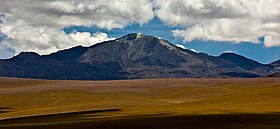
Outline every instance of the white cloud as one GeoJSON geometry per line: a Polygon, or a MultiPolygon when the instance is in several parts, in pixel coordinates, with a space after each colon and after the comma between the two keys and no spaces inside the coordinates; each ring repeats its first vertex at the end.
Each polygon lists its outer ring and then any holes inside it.
{"type": "Polygon", "coordinates": [[[200,52],[194,49],[189,49],[192,51],[196,53],[200,53],[200,52]]]}
{"type": "Polygon", "coordinates": [[[244,42],[259,43],[259,39],[264,37],[264,45],[267,47],[280,46],[280,0],[142,0],[138,1],[130,0],[37,0],[0,0],[0,32],[7,36],[9,40],[2,41],[0,47],[13,49],[18,53],[22,51],[34,51],[42,54],[46,54],[74,46],[79,45],[88,46],[98,42],[112,39],[104,33],[98,32],[91,34],[86,32],[82,33],[74,32],[69,34],[65,34],[62,29],[67,26],[72,25],[92,25],[109,30],[115,28],[122,28],[130,24],[135,23],[141,25],[147,23],[156,16],[169,25],[180,25],[186,27],[186,29],[181,29],[173,30],[173,36],[183,37],[186,42],[197,39],[211,41],[226,41],[236,43],[244,42]]]}
{"type": "Polygon", "coordinates": [[[100,42],[113,39],[107,36],[107,34],[99,32],[92,34],[85,32],[81,33],[77,32],[66,34],[63,30],[63,28],[71,25],[92,25],[109,30],[113,28],[122,28],[132,23],[134,23],[142,25],[150,21],[154,16],[152,4],[149,0],[134,1],[132,0],[72,0],[8,0],[0,0],[0,10],[5,16],[3,19],[1,14],[0,33],[1,33],[8,37],[9,40],[2,41],[0,47],[13,49],[18,53],[24,51],[32,51],[37,52],[40,54],[48,54],[59,50],[64,49],[78,45],[88,46],[100,42]]]}
{"type": "MultiPolygon", "coordinates": [[[[248,26],[252,25],[251,23],[250,22],[238,20],[221,19],[219,20],[214,20],[202,23],[198,24],[200,25],[195,25],[185,30],[174,30],[173,32],[174,36],[183,36],[185,41],[191,41],[195,39],[205,40],[207,41],[211,40],[216,41],[225,41],[232,42],[236,43],[245,42],[259,43],[259,39],[258,35],[257,28],[247,29],[249,30],[242,30],[248,26]]],[[[259,25],[254,25],[252,26],[257,26],[259,25]]]]}
{"type": "Polygon", "coordinates": [[[102,41],[110,40],[113,38],[109,38],[105,33],[98,32],[92,35],[90,33],[86,32],[75,32],[68,34],[64,33],[62,30],[55,28],[44,26],[30,26],[25,24],[27,23],[23,22],[16,22],[11,25],[5,24],[6,25],[1,25],[1,33],[2,33],[8,36],[8,40],[3,40],[0,46],[2,47],[11,48],[15,50],[16,54],[17,54],[23,51],[32,51],[37,52],[40,54],[48,54],[59,50],[68,48],[79,45],[88,46],[89,46],[102,41]]]}
{"type": "Polygon", "coordinates": [[[183,49],[188,49],[186,47],[180,44],[176,44],[176,46],[183,49]]]}
{"type": "Polygon", "coordinates": [[[279,41],[280,33],[280,0],[175,0],[155,0],[160,8],[156,11],[156,15],[169,25],[182,25],[187,27],[187,29],[173,31],[174,36],[178,36],[183,37],[186,42],[196,39],[204,40],[209,41],[209,40],[216,41],[226,41],[236,43],[244,42],[259,43],[259,38],[265,37],[264,45],[267,47],[280,46],[280,39],[279,41]]]}
{"type": "Polygon", "coordinates": [[[128,24],[133,23],[137,23],[142,24],[146,23],[154,17],[154,15],[152,7],[152,3],[148,0],[135,1],[131,0],[113,0],[115,1],[107,0],[1,0],[0,11],[10,14],[18,19],[21,19],[25,21],[30,25],[37,26],[47,25],[48,26],[57,26],[80,25],[95,25],[101,28],[105,28],[109,29],[116,28],[122,28],[128,24]]]}
{"type": "Polygon", "coordinates": [[[264,45],[267,47],[280,46],[280,34],[276,34],[274,35],[269,35],[264,37],[264,45]]]}
{"type": "Polygon", "coordinates": [[[0,12],[0,24],[4,22],[4,14],[1,14],[0,12]]]}
{"type": "Polygon", "coordinates": [[[227,51],[222,52],[224,53],[235,53],[235,52],[231,50],[227,50],[227,51]]]}

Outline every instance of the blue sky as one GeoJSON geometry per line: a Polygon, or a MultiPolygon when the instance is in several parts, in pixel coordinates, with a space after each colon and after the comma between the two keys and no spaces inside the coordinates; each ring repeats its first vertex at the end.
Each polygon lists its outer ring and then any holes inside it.
{"type": "Polygon", "coordinates": [[[100,42],[117,38],[130,33],[141,33],[145,35],[157,36],[167,40],[176,45],[182,45],[187,48],[206,53],[210,55],[217,56],[225,52],[233,52],[244,56],[262,63],[269,63],[280,59],[280,0],[260,0],[256,1],[244,0],[232,0],[228,1],[210,0],[143,0],[139,1],[129,0],[73,0],[69,1],[65,0],[26,0],[22,1],[16,0],[0,0],[0,59],[10,58],[24,51],[29,51],[36,52],[42,55],[73,47],[78,45],[89,46],[100,42]]]}

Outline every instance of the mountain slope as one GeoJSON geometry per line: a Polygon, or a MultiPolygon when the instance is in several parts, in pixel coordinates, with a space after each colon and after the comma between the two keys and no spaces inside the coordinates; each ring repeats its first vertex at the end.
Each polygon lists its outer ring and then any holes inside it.
{"type": "Polygon", "coordinates": [[[21,53],[13,58],[6,60],[0,60],[0,76],[11,77],[41,78],[46,79],[65,79],[94,80],[132,79],[145,78],[168,78],[203,77],[256,77],[270,74],[272,68],[266,65],[261,64],[246,58],[235,58],[235,55],[222,55],[218,57],[214,57],[203,53],[197,53],[176,47],[167,41],[151,36],[147,36],[137,33],[129,34],[118,39],[97,44],[90,47],[85,47],[79,46],[69,49],[61,51],[48,55],[40,56],[35,53],[21,53]],[[251,66],[242,65],[242,62],[251,66]]]}
{"type": "Polygon", "coordinates": [[[280,72],[279,72],[272,74],[267,77],[280,77],[280,72]]]}
{"type": "Polygon", "coordinates": [[[276,61],[269,64],[271,65],[276,69],[280,70],[280,60],[276,61]]]}
{"type": "Polygon", "coordinates": [[[271,65],[265,65],[255,61],[247,58],[243,56],[232,53],[224,53],[219,56],[219,58],[221,58],[227,60],[242,68],[253,72],[257,74],[262,74],[266,75],[270,73],[272,69],[273,69],[271,65]]]}

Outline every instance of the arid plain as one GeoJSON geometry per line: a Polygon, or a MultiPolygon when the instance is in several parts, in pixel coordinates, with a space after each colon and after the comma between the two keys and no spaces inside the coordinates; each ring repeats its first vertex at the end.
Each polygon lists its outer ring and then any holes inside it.
{"type": "Polygon", "coordinates": [[[7,129],[12,128],[18,129],[65,128],[123,129],[190,129],[280,129],[280,79],[272,78],[238,79],[160,79],[134,80],[108,81],[62,81],[40,80],[9,78],[0,78],[0,129],[7,129]]]}

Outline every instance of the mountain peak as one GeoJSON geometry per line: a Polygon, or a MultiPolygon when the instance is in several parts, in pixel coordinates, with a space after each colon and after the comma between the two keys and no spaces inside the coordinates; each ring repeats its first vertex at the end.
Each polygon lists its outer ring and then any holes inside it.
{"type": "Polygon", "coordinates": [[[233,53],[224,53],[220,55],[219,58],[229,61],[233,63],[239,67],[240,67],[247,70],[253,70],[258,73],[265,74],[271,73],[270,72],[271,68],[272,70],[271,66],[262,64],[258,62],[243,56],[233,53]]]}
{"type": "Polygon", "coordinates": [[[33,52],[21,52],[21,53],[14,57],[15,58],[19,59],[30,58],[34,58],[39,57],[41,56],[37,53],[33,52]]]}
{"type": "Polygon", "coordinates": [[[217,57],[232,61],[233,62],[240,62],[240,64],[244,64],[245,62],[242,61],[251,62],[258,63],[259,65],[259,63],[253,60],[247,58],[243,56],[233,53],[223,53],[219,56],[217,57]]]}
{"type": "Polygon", "coordinates": [[[227,52],[226,53],[222,53],[219,57],[224,59],[233,60],[240,60],[238,61],[243,60],[249,60],[254,61],[252,60],[247,58],[241,55],[235,53],[227,52]]]}
{"type": "Polygon", "coordinates": [[[230,56],[228,55],[237,56],[242,56],[237,54],[236,54],[232,52],[225,52],[220,55],[221,56],[230,56]]]}
{"type": "Polygon", "coordinates": [[[173,45],[169,42],[160,38],[161,37],[154,36],[144,35],[141,33],[130,33],[132,34],[128,34],[116,40],[119,40],[124,41],[124,40],[129,42],[130,43],[140,42],[149,44],[154,43],[158,43],[169,48],[170,49],[174,49],[174,46],[171,46],[173,45]]]}
{"type": "Polygon", "coordinates": [[[142,34],[140,33],[130,33],[132,34],[128,34],[120,38],[120,39],[129,40],[136,40],[142,37],[146,37],[142,34]]]}

